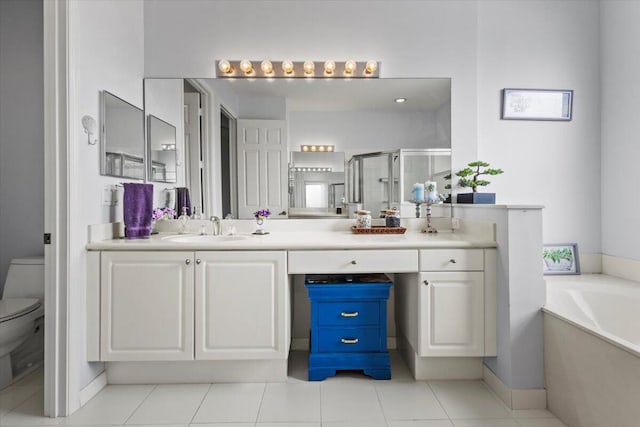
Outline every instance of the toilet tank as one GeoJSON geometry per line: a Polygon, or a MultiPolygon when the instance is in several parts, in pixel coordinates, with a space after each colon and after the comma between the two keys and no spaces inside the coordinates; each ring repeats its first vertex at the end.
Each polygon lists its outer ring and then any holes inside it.
{"type": "Polygon", "coordinates": [[[38,257],[16,258],[11,261],[5,282],[2,298],[37,298],[44,302],[44,257],[38,257]]]}

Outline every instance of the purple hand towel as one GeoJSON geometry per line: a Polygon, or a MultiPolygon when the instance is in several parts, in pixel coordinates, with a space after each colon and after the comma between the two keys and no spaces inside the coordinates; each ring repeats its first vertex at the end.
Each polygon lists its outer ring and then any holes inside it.
{"type": "Polygon", "coordinates": [[[189,189],[185,187],[176,187],[176,205],[177,203],[176,215],[178,216],[182,215],[182,208],[185,207],[186,209],[186,214],[191,217],[191,206],[189,193],[189,189]]]}
{"type": "Polygon", "coordinates": [[[123,213],[125,228],[125,237],[131,239],[146,238],[151,234],[153,207],[153,184],[131,183],[124,183],[123,213]]]}

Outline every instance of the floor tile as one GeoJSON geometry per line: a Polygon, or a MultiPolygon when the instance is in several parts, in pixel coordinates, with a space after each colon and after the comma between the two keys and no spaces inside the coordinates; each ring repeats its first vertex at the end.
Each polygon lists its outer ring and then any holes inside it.
{"type": "Polygon", "coordinates": [[[375,386],[386,420],[422,420],[447,419],[448,417],[444,410],[437,400],[433,392],[425,382],[376,382],[375,386]]]}
{"type": "Polygon", "coordinates": [[[382,411],[372,380],[365,382],[351,382],[343,381],[331,382],[323,381],[321,385],[321,403],[322,421],[384,421],[384,417],[382,411]]]}
{"type": "MultiPolygon", "coordinates": [[[[322,427],[387,427],[387,423],[384,421],[322,421],[322,427]]],[[[287,425],[285,426],[279,426],[282,427],[290,427],[287,425]]]]}
{"type": "Polygon", "coordinates": [[[448,415],[452,419],[511,419],[511,415],[504,405],[493,395],[481,381],[472,381],[459,380],[455,381],[432,381],[428,382],[434,393],[448,415]]]}
{"type": "Polygon", "coordinates": [[[233,383],[231,384],[213,384],[209,390],[191,423],[239,422],[248,422],[253,423],[256,421],[261,401],[264,393],[265,383],[233,383]]]}
{"type": "Polygon", "coordinates": [[[388,421],[388,427],[455,427],[450,420],[446,419],[447,420],[394,420],[388,421]]]}
{"type": "Polygon", "coordinates": [[[484,419],[482,420],[453,420],[454,426],[457,427],[520,427],[516,421],[512,419],[484,419]]]}
{"type": "Polygon", "coordinates": [[[311,423],[303,422],[285,422],[287,423],[279,422],[273,423],[267,422],[265,423],[259,422],[255,424],[255,427],[321,427],[321,422],[309,422],[311,423]]]}
{"type": "Polygon", "coordinates": [[[62,425],[97,425],[101,424],[122,425],[134,412],[153,390],[156,387],[152,385],[111,385],[106,387],[102,390],[83,407],[70,416],[62,421],[62,425]]]}
{"type": "Polygon", "coordinates": [[[318,422],[321,420],[320,415],[320,383],[269,383],[266,387],[258,417],[258,422],[318,422]]]}
{"type": "Polygon", "coordinates": [[[524,418],[556,418],[551,412],[545,409],[530,409],[526,410],[511,410],[512,416],[517,419],[524,418]]]}
{"type": "Polygon", "coordinates": [[[522,427],[566,427],[566,425],[556,418],[548,418],[544,419],[540,418],[536,419],[530,418],[532,419],[517,419],[518,424],[522,427]]]}
{"type": "Polygon", "coordinates": [[[61,423],[63,419],[61,418],[52,418],[44,417],[44,394],[41,390],[29,398],[11,411],[0,418],[0,425],[23,426],[40,426],[57,425],[61,423]]]}
{"type": "Polygon", "coordinates": [[[35,385],[29,386],[17,386],[13,385],[3,389],[0,393],[0,417],[18,406],[37,393],[42,391],[44,387],[35,385]]]}
{"type": "Polygon", "coordinates": [[[166,385],[158,385],[126,422],[126,424],[181,424],[190,423],[203,400],[210,386],[209,384],[168,384],[166,385]]]}
{"type": "MultiPolygon", "coordinates": [[[[195,423],[190,424],[189,427],[255,427],[255,423],[251,422],[252,423],[242,423],[230,422],[228,423],[224,422],[222,423],[207,423],[203,424],[195,423]]],[[[166,426],[161,426],[164,427],[166,426]]]]}

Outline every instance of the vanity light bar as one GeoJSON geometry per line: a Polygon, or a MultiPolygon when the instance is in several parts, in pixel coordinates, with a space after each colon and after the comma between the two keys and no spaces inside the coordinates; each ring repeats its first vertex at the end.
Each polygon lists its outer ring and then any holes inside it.
{"type": "Polygon", "coordinates": [[[221,78],[379,78],[380,63],[376,61],[357,61],[353,60],[341,61],[290,61],[250,60],[246,59],[238,60],[230,60],[222,59],[216,61],[216,77],[221,78]]]}
{"type": "Polygon", "coordinates": [[[292,169],[296,172],[332,172],[332,168],[328,167],[296,167],[292,169]]]}
{"type": "Polygon", "coordinates": [[[333,152],[335,148],[334,145],[301,145],[301,151],[306,152],[333,152]]]}

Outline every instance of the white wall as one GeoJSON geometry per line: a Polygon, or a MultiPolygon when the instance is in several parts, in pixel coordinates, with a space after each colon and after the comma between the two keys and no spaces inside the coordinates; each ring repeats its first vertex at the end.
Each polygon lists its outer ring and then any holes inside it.
{"type": "Polygon", "coordinates": [[[638,101],[640,97],[640,27],[640,2],[611,0],[601,2],[601,21],[602,123],[602,182],[599,188],[602,192],[602,254],[640,260],[640,229],[637,225],[640,209],[640,198],[637,193],[637,171],[640,158],[640,145],[637,140],[640,133],[640,120],[638,120],[638,101]]]}
{"type": "Polygon", "coordinates": [[[43,255],[44,203],[43,82],[43,0],[1,0],[0,5],[0,294],[2,293],[9,263],[13,257],[43,255]]]}
{"type": "Polygon", "coordinates": [[[589,0],[541,1],[479,1],[478,52],[478,157],[504,170],[506,174],[491,178],[490,190],[497,192],[497,203],[544,204],[543,219],[544,229],[543,238],[546,243],[578,242],[580,252],[599,253],[601,249],[600,232],[600,157],[598,27],[599,2],[589,0]],[[501,88],[524,88],[574,89],[573,117],[571,122],[527,121],[500,121],[501,88]]]}
{"type": "Polygon", "coordinates": [[[121,205],[112,210],[102,204],[103,191],[105,187],[129,180],[100,176],[100,145],[88,145],[81,124],[81,116],[86,115],[100,118],[100,90],[106,90],[141,108],[143,103],[144,45],[143,4],[141,0],[94,0],[90,1],[73,1],[69,2],[70,86],[70,150],[69,191],[70,207],[69,254],[71,266],[69,288],[70,316],[68,320],[70,329],[69,355],[70,379],[70,412],[74,411],[79,405],[76,387],[80,390],[104,369],[101,363],[90,364],[85,361],[85,334],[86,317],[85,312],[86,262],[86,250],[88,225],[110,222],[123,216],[121,205]]]}
{"type": "Polygon", "coordinates": [[[345,152],[348,160],[353,154],[381,151],[388,151],[400,148],[447,148],[449,145],[437,146],[437,131],[435,113],[424,111],[403,112],[391,111],[289,111],[289,146],[291,151],[299,151],[301,145],[335,145],[335,150],[345,152]]]}

